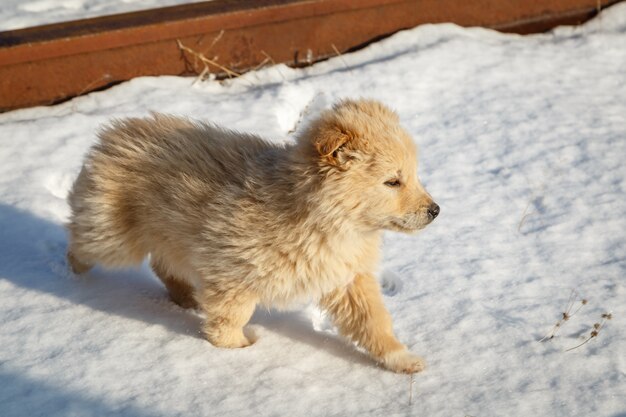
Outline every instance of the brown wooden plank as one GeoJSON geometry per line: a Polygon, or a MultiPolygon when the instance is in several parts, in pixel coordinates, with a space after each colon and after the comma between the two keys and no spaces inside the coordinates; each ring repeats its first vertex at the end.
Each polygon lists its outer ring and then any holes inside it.
{"type": "MultiPolygon", "coordinates": [[[[465,26],[481,26],[522,33],[543,31],[562,23],[580,23],[597,13],[597,0],[479,0],[470,2],[458,0],[276,0],[216,0],[211,2],[192,4],[62,23],[0,33],[0,111],[41,104],[50,104],[138,76],[167,74],[181,75],[199,72],[204,67],[195,62],[190,54],[181,52],[177,42],[216,60],[218,64],[236,71],[244,71],[254,67],[271,57],[273,61],[297,65],[307,64],[334,55],[336,50],[345,51],[400,30],[424,23],[452,22],[465,26]]],[[[618,1],[605,0],[600,3],[604,8],[618,1]]],[[[211,66],[212,72],[223,73],[218,66],[211,66]]]]}

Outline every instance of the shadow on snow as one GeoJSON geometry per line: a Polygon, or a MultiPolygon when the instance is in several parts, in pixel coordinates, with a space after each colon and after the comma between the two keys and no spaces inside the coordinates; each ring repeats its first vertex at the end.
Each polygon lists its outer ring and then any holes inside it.
{"type": "MultiPolygon", "coordinates": [[[[76,276],[68,270],[65,257],[67,239],[64,227],[8,205],[0,204],[0,278],[20,287],[48,294],[101,311],[154,325],[162,326],[175,333],[203,339],[200,331],[202,318],[198,312],[181,308],[169,301],[165,288],[145,264],[140,268],[117,270],[107,270],[97,267],[83,276],[76,276]]],[[[258,309],[250,324],[261,326],[274,333],[328,352],[344,360],[362,365],[376,366],[366,355],[354,349],[350,344],[331,334],[314,331],[310,318],[299,312],[291,313],[258,309]]],[[[278,356],[275,363],[281,363],[278,356]]]]}

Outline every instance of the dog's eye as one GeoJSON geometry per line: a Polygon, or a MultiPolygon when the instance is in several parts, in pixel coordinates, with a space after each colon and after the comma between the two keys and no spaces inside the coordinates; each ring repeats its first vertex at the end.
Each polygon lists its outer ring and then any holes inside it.
{"type": "Polygon", "coordinates": [[[402,184],[401,183],[399,179],[393,179],[385,182],[384,184],[390,187],[398,187],[402,184]]]}

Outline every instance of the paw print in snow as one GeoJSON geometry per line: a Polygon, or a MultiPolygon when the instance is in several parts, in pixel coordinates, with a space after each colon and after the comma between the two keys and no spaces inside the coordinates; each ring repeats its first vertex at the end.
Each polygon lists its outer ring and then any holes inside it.
{"type": "Polygon", "coordinates": [[[389,270],[386,270],[382,272],[380,279],[381,289],[384,295],[389,296],[394,296],[401,291],[403,286],[401,278],[395,273],[389,270]]]}

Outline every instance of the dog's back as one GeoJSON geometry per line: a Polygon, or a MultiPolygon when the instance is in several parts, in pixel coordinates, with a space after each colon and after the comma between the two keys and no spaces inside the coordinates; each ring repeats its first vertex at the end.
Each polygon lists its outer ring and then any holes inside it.
{"type": "MultiPolygon", "coordinates": [[[[224,204],[242,193],[250,177],[247,166],[274,146],[256,136],[238,133],[176,117],[154,114],[151,118],[115,121],[99,133],[100,140],[91,150],[69,196],[72,215],[68,226],[70,233],[70,261],[76,272],[87,270],[95,263],[115,267],[140,263],[150,251],[167,251],[184,257],[186,248],[181,248],[180,244],[199,232],[197,225],[203,221],[198,217],[206,214],[200,207],[209,207],[219,192],[219,204],[224,204]]],[[[221,210],[226,217],[229,211],[221,210]]]]}

